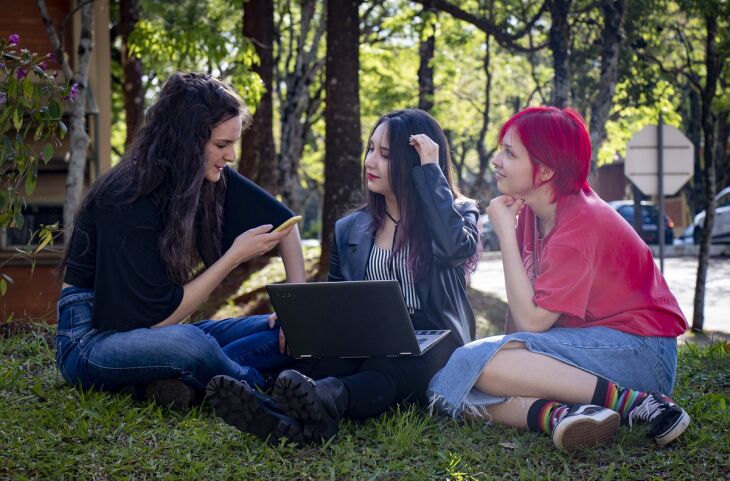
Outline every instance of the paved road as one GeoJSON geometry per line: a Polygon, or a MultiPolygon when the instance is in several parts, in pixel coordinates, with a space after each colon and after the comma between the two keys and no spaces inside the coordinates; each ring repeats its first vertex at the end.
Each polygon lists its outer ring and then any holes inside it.
{"type": "MultiPolygon", "coordinates": [[[[708,332],[713,331],[721,332],[730,335],[730,257],[712,257],[710,263],[706,288],[704,329],[708,332]]],[[[678,257],[665,259],[664,275],[671,290],[678,300],[681,308],[690,325],[692,321],[694,292],[697,266],[697,259],[693,257],[678,257]]],[[[501,258],[498,253],[485,253],[482,261],[472,279],[471,286],[475,289],[498,297],[506,302],[506,298],[501,258]]]]}

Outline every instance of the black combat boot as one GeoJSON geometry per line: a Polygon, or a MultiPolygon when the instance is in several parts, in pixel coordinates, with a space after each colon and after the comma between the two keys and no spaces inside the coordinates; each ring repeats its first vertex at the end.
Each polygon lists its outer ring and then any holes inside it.
{"type": "Polygon", "coordinates": [[[330,377],[315,381],[295,370],[285,370],[278,377],[274,386],[273,397],[280,409],[287,415],[300,421],[302,425],[302,433],[306,442],[317,442],[332,438],[338,431],[339,420],[346,411],[349,400],[349,395],[346,387],[338,378],[330,377]]]}

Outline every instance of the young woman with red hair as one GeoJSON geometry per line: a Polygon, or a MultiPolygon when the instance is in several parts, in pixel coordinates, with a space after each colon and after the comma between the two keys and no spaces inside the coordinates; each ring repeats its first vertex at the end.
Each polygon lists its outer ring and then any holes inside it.
{"type": "Polygon", "coordinates": [[[500,195],[491,201],[487,211],[501,245],[509,309],[507,335],[478,340],[456,350],[445,367],[435,375],[428,388],[433,407],[458,418],[480,419],[551,434],[556,447],[566,450],[612,441],[620,423],[649,425],[654,440],[662,447],[675,439],[688,427],[690,416],[667,396],[674,386],[677,356],[676,337],[686,331],[686,320],[653,259],[650,249],[618,214],[592,191],[587,182],[591,153],[589,133],[581,116],[571,109],[532,107],[515,114],[502,128],[499,135],[500,152],[493,161],[500,195]]]}

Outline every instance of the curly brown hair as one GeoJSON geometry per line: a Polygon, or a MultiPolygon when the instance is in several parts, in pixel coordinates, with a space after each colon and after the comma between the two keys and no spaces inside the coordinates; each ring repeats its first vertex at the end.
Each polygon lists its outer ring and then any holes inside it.
{"type": "MultiPolygon", "coordinates": [[[[241,99],[232,86],[210,75],[179,72],[171,76],[161,90],[156,101],[147,111],[144,122],[120,163],[96,181],[89,190],[76,216],[77,221],[81,212],[100,201],[102,192],[104,201],[131,202],[147,196],[159,210],[162,222],[162,230],[159,240],[159,249],[170,279],[179,284],[187,283],[195,266],[200,260],[208,267],[221,256],[223,203],[226,185],[224,176],[216,183],[207,181],[204,174],[206,162],[204,150],[214,127],[236,116],[241,116],[244,128],[250,124],[251,118],[241,99]]],[[[67,258],[71,243],[69,241],[63,263],[67,258]]]]}

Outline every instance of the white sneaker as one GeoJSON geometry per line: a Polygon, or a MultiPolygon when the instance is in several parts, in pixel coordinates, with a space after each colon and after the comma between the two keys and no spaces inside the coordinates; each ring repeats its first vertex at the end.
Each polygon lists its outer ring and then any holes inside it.
{"type": "Polygon", "coordinates": [[[555,446],[559,449],[566,451],[572,451],[578,448],[610,443],[614,439],[620,424],[620,417],[619,413],[603,407],[593,405],[573,404],[558,422],[554,428],[552,436],[555,446]]]}

